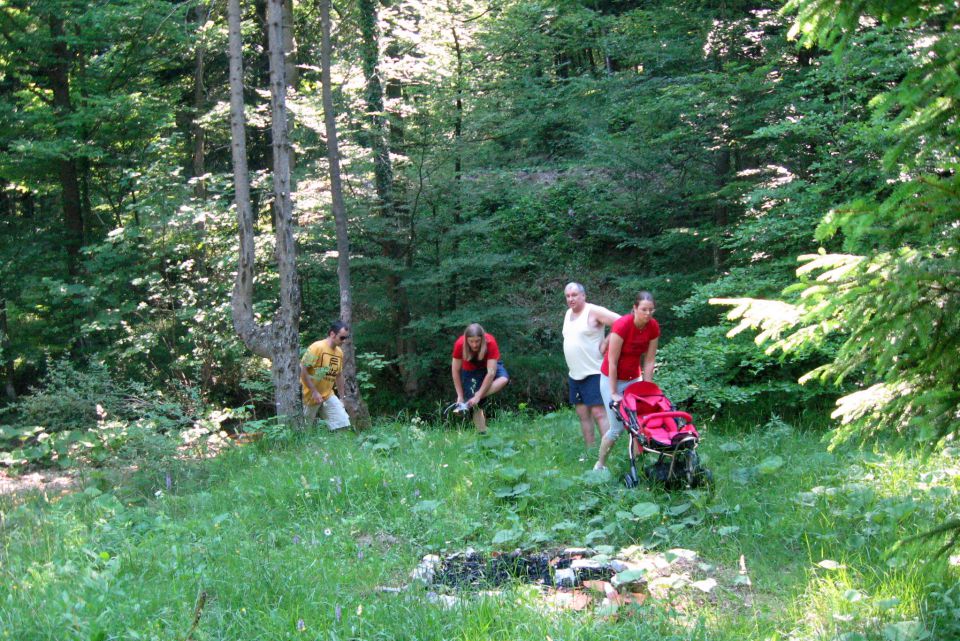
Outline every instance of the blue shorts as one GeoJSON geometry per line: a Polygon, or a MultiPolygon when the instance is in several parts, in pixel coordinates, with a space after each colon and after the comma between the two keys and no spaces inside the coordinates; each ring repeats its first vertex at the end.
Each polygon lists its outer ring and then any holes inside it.
{"type": "MultiPolygon", "coordinates": [[[[464,392],[464,398],[467,399],[475,395],[480,388],[487,372],[485,368],[484,369],[470,370],[461,369],[460,374],[464,392]]],[[[498,360],[495,378],[510,378],[502,362],[498,360]]]]}
{"type": "Polygon", "coordinates": [[[603,401],[600,390],[600,374],[595,374],[580,380],[574,379],[568,376],[569,394],[569,402],[574,405],[583,404],[589,406],[603,406],[603,401]]]}

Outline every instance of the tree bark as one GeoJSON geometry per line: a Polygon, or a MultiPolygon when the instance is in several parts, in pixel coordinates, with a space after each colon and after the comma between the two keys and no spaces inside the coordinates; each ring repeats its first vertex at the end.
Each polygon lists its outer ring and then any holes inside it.
{"type": "MultiPolygon", "coordinates": [[[[206,173],[205,166],[205,131],[199,120],[201,114],[205,111],[207,95],[204,83],[206,46],[203,37],[197,42],[194,54],[193,94],[193,119],[191,126],[193,148],[192,159],[192,172],[195,180],[194,189],[194,195],[203,200],[206,196],[206,187],[203,177],[206,173]]],[[[198,27],[202,29],[209,18],[211,9],[209,4],[202,4],[196,8],[196,19],[198,27]]]]}
{"type": "Polygon", "coordinates": [[[258,324],[253,313],[253,290],[255,255],[246,148],[244,108],[240,0],[229,0],[228,7],[232,149],[240,247],[237,275],[232,300],[232,315],[235,329],[247,347],[257,354],[271,360],[277,416],[285,420],[299,422],[301,414],[299,376],[299,333],[300,299],[296,265],[296,249],[293,237],[286,113],[285,101],[286,89],[282,32],[282,0],[268,0],[267,19],[269,33],[272,140],[274,168],[273,175],[276,221],[276,238],[275,253],[280,283],[280,304],[269,325],[258,324]]]}
{"type": "MultiPolygon", "coordinates": [[[[725,252],[722,247],[723,241],[729,221],[729,213],[724,197],[720,196],[715,208],[714,220],[716,227],[716,235],[712,247],[713,268],[718,274],[722,271],[725,261],[725,252]]],[[[715,162],[718,193],[729,181],[729,175],[731,167],[730,148],[725,146],[720,151],[715,162]]]]}
{"type": "Polygon", "coordinates": [[[284,0],[283,5],[283,40],[285,56],[285,71],[287,86],[296,90],[299,88],[299,74],[297,66],[297,48],[294,29],[294,0],[284,0]]]}
{"type": "MultiPolygon", "coordinates": [[[[76,275],[79,271],[79,258],[84,239],[84,222],[82,212],[80,181],[76,159],[70,153],[57,162],[58,172],[61,189],[62,209],[64,218],[65,236],[64,247],[67,253],[67,267],[69,275],[76,275]]],[[[67,123],[73,110],[70,94],[69,65],[70,57],[63,20],[58,16],[51,16],[49,20],[52,39],[53,61],[47,70],[47,74],[53,96],[53,105],[58,114],[59,123],[67,123]]],[[[66,136],[65,125],[59,124],[61,138],[66,136]]]]}
{"type": "Polygon", "coordinates": [[[4,394],[10,402],[16,401],[17,396],[14,384],[14,360],[11,352],[7,317],[6,302],[6,298],[0,298],[0,355],[2,355],[2,363],[4,378],[3,386],[4,390],[4,394]]]}
{"type": "MultiPolygon", "coordinates": [[[[321,71],[322,97],[327,143],[328,160],[331,186],[332,206],[336,229],[338,257],[338,278],[340,293],[340,320],[352,327],[352,301],[349,257],[350,253],[346,210],[343,197],[336,120],[333,103],[331,79],[330,4],[330,0],[320,0],[322,41],[321,50],[321,71]]],[[[343,373],[346,390],[341,390],[344,404],[355,428],[361,429],[370,425],[369,413],[361,397],[356,375],[356,355],[353,341],[344,344],[345,361],[343,373]]]]}
{"type": "MultiPolygon", "coordinates": [[[[458,32],[455,23],[451,29],[456,60],[456,89],[454,131],[454,168],[453,203],[452,214],[454,228],[458,228],[462,221],[462,136],[463,114],[463,56],[458,32]]],[[[459,288],[458,280],[455,273],[451,275],[450,300],[450,310],[456,309],[458,303],[457,296],[459,288]]],[[[459,255],[459,234],[452,234],[452,255],[459,255]]],[[[448,10],[452,18],[455,20],[456,14],[448,1],[448,10]]]]}

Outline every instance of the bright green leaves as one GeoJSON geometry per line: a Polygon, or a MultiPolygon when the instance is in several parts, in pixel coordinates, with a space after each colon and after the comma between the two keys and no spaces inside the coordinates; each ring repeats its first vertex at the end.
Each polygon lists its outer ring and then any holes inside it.
{"type": "Polygon", "coordinates": [[[647,502],[635,504],[631,509],[631,511],[639,520],[647,520],[656,517],[660,512],[660,508],[658,504],[647,502]]]}

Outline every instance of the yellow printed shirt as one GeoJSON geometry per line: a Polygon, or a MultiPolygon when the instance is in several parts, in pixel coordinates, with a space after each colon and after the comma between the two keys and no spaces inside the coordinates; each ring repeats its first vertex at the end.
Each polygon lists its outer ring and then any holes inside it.
{"type": "MultiPolygon", "coordinates": [[[[342,372],[344,355],[340,347],[330,347],[325,339],[310,345],[301,360],[301,364],[305,367],[314,384],[324,401],[332,395],[337,376],[342,372]]],[[[303,400],[304,404],[310,405],[314,404],[308,387],[301,381],[303,400]]]]}

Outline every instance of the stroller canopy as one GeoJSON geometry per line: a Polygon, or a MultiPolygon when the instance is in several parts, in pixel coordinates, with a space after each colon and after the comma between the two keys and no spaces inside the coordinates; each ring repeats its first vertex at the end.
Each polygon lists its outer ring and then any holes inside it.
{"type": "Polygon", "coordinates": [[[631,410],[641,415],[662,412],[671,411],[672,407],[669,401],[658,386],[652,382],[641,381],[630,385],[623,391],[623,403],[626,409],[631,410]]]}

